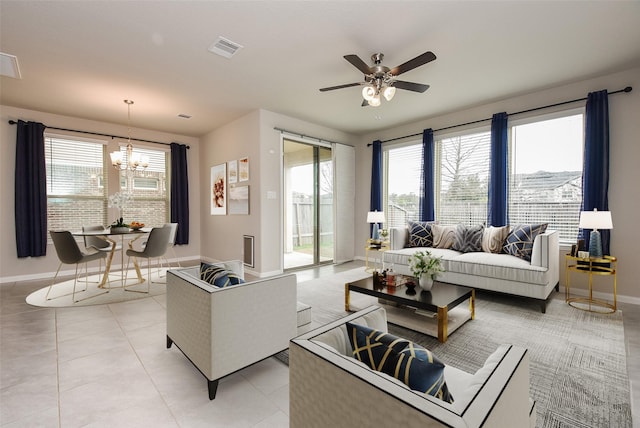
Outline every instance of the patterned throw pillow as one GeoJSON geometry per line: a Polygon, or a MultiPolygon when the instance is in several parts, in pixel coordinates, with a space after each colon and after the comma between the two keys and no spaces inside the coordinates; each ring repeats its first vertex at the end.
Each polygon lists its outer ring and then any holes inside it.
{"type": "Polygon", "coordinates": [[[469,227],[462,225],[457,225],[455,230],[454,241],[452,249],[465,253],[470,252],[477,252],[482,251],[482,242],[484,227],[484,225],[473,226],[469,227]]]}
{"type": "Polygon", "coordinates": [[[531,261],[532,252],[534,240],[537,235],[546,231],[548,224],[544,223],[545,224],[527,225],[516,225],[507,237],[504,244],[503,249],[504,252],[523,259],[527,261],[531,261]]]}
{"type": "Polygon", "coordinates": [[[451,403],[453,402],[453,398],[449,392],[444,377],[444,364],[437,359],[431,352],[409,341],[384,332],[356,324],[346,323],[347,330],[353,349],[353,356],[374,370],[382,372],[401,381],[414,390],[422,392],[451,403]]]}
{"type": "Polygon", "coordinates": [[[393,368],[397,359],[398,352],[405,348],[409,344],[407,340],[399,338],[391,334],[364,326],[347,322],[346,327],[350,342],[353,349],[353,357],[362,362],[374,370],[384,372],[385,365],[390,365],[389,370],[393,368]]]}
{"type": "Polygon", "coordinates": [[[490,226],[484,230],[482,240],[482,251],[490,253],[501,253],[503,249],[504,242],[507,237],[509,233],[509,226],[505,226],[499,227],[490,226]]]}
{"type": "Polygon", "coordinates": [[[401,360],[397,371],[399,376],[394,376],[409,386],[412,390],[416,390],[433,396],[449,403],[453,403],[454,399],[450,393],[444,378],[444,369],[445,365],[430,351],[410,341],[406,348],[400,352],[401,360]]]}
{"type": "Polygon", "coordinates": [[[426,222],[408,221],[409,237],[409,247],[432,247],[433,243],[432,226],[434,222],[426,222]]]}
{"type": "Polygon", "coordinates": [[[201,262],[200,269],[200,279],[207,282],[212,285],[221,288],[244,283],[245,281],[233,272],[229,271],[222,267],[201,262]]]}
{"type": "Polygon", "coordinates": [[[445,226],[435,224],[432,225],[433,241],[433,247],[447,249],[452,247],[455,239],[456,226],[445,226]]]}

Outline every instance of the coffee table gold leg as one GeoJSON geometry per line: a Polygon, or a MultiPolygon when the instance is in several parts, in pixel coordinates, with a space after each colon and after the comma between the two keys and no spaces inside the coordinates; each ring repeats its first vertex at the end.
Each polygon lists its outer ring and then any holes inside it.
{"type": "Polygon", "coordinates": [[[442,343],[447,342],[448,328],[448,307],[438,307],[437,319],[438,327],[438,340],[442,343]]]}
{"type": "Polygon", "coordinates": [[[471,320],[474,320],[475,318],[475,289],[472,289],[471,292],[470,304],[470,308],[471,320]]]}
{"type": "Polygon", "coordinates": [[[347,282],[345,285],[345,311],[350,311],[350,294],[349,285],[347,282]]]}

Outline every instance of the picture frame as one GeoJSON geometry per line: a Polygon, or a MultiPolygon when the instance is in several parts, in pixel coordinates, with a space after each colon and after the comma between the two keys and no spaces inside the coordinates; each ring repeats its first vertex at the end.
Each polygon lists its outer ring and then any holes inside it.
{"type": "Polygon", "coordinates": [[[243,235],[243,264],[248,267],[255,268],[254,257],[254,236],[248,235],[243,235]]]}
{"type": "Polygon", "coordinates": [[[249,215],[249,185],[242,185],[240,186],[234,186],[229,188],[228,198],[229,206],[228,212],[231,216],[233,214],[240,215],[249,215]]]}
{"type": "Polygon", "coordinates": [[[237,160],[231,160],[233,161],[228,161],[228,183],[231,184],[237,183],[238,179],[238,164],[237,160]]]}
{"type": "Polygon", "coordinates": [[[238,173],[238,178],[240,182],[248,181],[249,179],[249,159],[248,157],[244,157],[240,159],[239,158],[238,173]]]}
{"type": "Polygon", "coordinates": [[[209,195],[210,197],[211,215],[226,215],[227,197],[227,186],[226,167],[226,163],[216,165],[211,167],[211,182],[209,195]]]}

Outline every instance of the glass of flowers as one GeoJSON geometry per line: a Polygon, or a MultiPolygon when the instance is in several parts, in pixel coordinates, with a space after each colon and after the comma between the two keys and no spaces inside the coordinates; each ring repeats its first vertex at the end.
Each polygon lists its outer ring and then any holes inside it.
{"type": "Polygon", "coordinates": [[[414,276],[418,278],[419,285],[423,290],[430,291],[433,285],[433,282],[438,273],[444,272],[441,257],[435,257],[427,250],[422,251],[416,251],[409,259],[409,267],[414,276]]]}
{"type": "Polygon", "coordinates": [[[119,217],[115,222],[110,225],[111,231],[113,233],[129,232],[129,225],[124,222],[123,217],[123,210],[133,199],[131,193],[122,192],[118,192],[114,194],[109,196],[108,201],[108,208],[118,208],[119,212],[119,217]]]}

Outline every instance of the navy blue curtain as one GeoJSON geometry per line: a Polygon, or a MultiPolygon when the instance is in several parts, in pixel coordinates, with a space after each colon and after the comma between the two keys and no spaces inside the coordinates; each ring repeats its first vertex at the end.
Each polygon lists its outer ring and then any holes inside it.
{"type": "Polygon", "coordinates": [[[423,130],[422,153],[422,164],[420,198],[419,216],[421,221],[431,221],[435,220],[435,206],[434,183],[434,145],[433,130],[430,128],[423,130]]]}
{"type": "Polygon", "coordinates": [[[508,202],[507,198],[508,180],[508,137],[507,128],[508,116],[506,112],[493,114],[491,129],[491,148],[488,198],[488,224],[492,226],[504,226],[509,224],[508,215],[508,202]]]}
{"type": "Polygon", "coordinates": [[[17,127],[15,173],[15,221],[17,254],[19,258],[30,257],[37,257],[46,255],[47,238],[47,202],[44,134],[45,126],[41,123],[18,120],[17,127]]]}
{"type": "Polygon", "coordinates": [[[178,223],[175,244],[180,245],[188,244],[189,240],[189,204],[188,189],[187,146],[183,144],[170,143],[171,153],[171,198],[170,202],[171,208],[171,223],[178,223]]]}
{"type": "MultiPolygon", "coordinates": [[[[582,211],[592,211],[595,207],[600,211],[608,211],[609,163],[609,126],[608,103],[608,94],[607,90],[588,93],[586,106],[584,159],[582,183],[583,198],[582,211]]],[[[609,230],[600,230],[602,242],[603,254],[610,254],[610,235],[609,230]]],[[[582,237],[585,241],[587,250],[589,247],[590,230],[582,230],[582,237]]]]}
{"type": "MultiPolygon", "coordinates": [[[[372,154],[371,190],[370,199],[370,211],[383,211],[382,208],[382,144],[380,140],[375,140],[372,144],[373,147],[372,154]]],[[[373,225],[370,225],[370,237],[373,229],[373,225]]]]}

